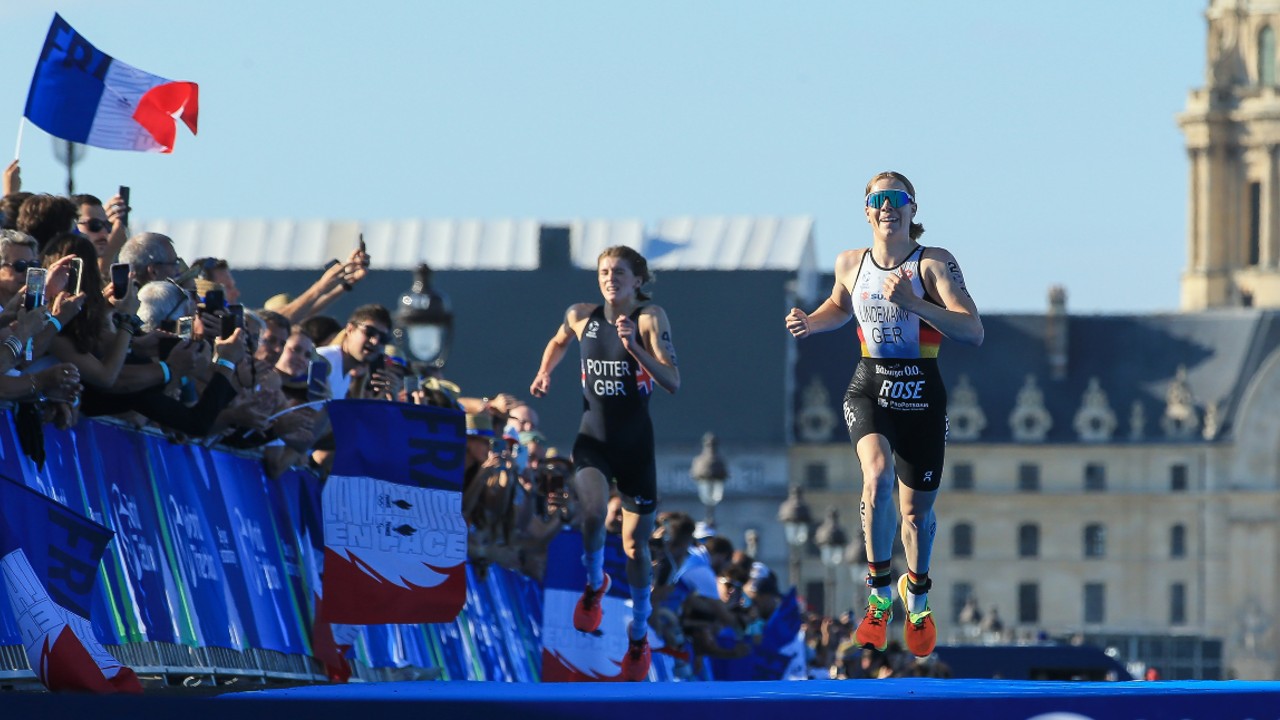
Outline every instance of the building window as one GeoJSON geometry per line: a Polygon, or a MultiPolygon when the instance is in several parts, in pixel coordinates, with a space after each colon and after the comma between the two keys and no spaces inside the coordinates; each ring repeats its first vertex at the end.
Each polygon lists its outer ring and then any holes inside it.
{"type": "Polygon", "coordinates": [[[825,604],[825,585],[823,581],[819,580],[810,580],[805,583],[805,605],[810,608],[820,615],[824,615],[828,614],[825,604]]]}
{"type": "Polygon", "coordinates": [[[1170,490],[1176,492],[1184,492],[1188,490],[1189,482],[1188,467],[1184,464],[1175,464],[1170,467],[1170,490]]]}
{"type": "Polygon", "coordinates": [[[1038,525],[1030,523],[1019,526],[1018,531],[1018,549],[1019,557],[1024,558],[1034,558],[1039,556],[1039,543],[1040,535],[1038,525]]]}
{"type": "Polygon", "coordinates": [[[1089,558],[1101,558],[1106,556],[1106,536],[1105,527],[1100,524],[1090,524],[1085,526],[1083,535],[1084,557],[1089,558]]]}
{"type": "Polygon", "coordinates": [[[1186,585],[1183,583],[1174,583],[1170,585],[1169,608],[1169,621],[1171,625],[1183,625],[1187,623],[1186,602],[1186,585]]]}
{"type": "Polygon", "coordinates": [[[1038,584],[1031,582],[1018,584],[1018,620],[1020,624],[1039,624],[1039,589],[1038,584]]]}
{"type": "Polygon", "coordinates": [[[1018,484],[1019,490],[1026,492],[1037,492],[1040,488],[1040,469],[1038,465],[1027,463],[1019,464],[1018,473],[1018,484]]]}
{"type": "Polygon", "coordinates": [[[1089,463],[1085,466],[1084,479],[1084,487],[1086,491],[1104,491],[1106,488],[1106,473],[1105,466],[1100,463],[1089,463]]]}
{"type": "Polygon", "coordinates": [[[1105,622],[1105,585],[1101,583],[1086,583],[1084,587],[1084,623],[1089,624],[1101,624],[1105,622]]]}
{"type": "Polygon", "coordinates": [[[1170,557],[1175,559],[1186,558],[1186,527],[1180,523],[1171,527],[1170,534],[1170,557]]]}
{"type": "Polygon", "coordinates": [[[826,463],[816,462],[814,463],[808,463],[805,467],[805,487],[811,489],[825,489],[829,487],[828,466],[826,463]]]}
{"type": "Polygon", "coordinates": [[[973,556],[974,534],[973,526],[968,523],[958,523],[953,527],[952,534],[952,543],[953,556],[959,558],[967,558],[973,556]]]}
{"type": "Polygon", "coordinates": [[[957,463],[951,468],[950,475],[950,489],[960,491],[968,491],[974,489],[974,476],[972,463],[957,463]]]}
{"type": "Polygon", "coordinates": [[[1249,202],[1247,264],[1251,266],[1256,266],[1260,263],[1261,231],[1261,182],[1250,182],[1248,189],[1249,202]]]}
{"type": "Polygon", "coordinates": [[[1275,34],[1270,26],[1264,26],[1260,32],[1258,40],[1257,71],[1258,83],[1263,86],[1275,86],[1276,49],[1275,44],[1275,34]]]}
{"type": "Polygon", "coordinates": [[[957,582],[952,587],[952,620],[958,623],[963,621],[962,614],[970,599],[974,597],[973,586],[970,582],[957,582]]]}

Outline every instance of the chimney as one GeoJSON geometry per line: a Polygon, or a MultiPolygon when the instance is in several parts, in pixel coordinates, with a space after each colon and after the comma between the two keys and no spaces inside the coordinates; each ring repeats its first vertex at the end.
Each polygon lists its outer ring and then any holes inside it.
{"type": "Polygon", "coordinates": [[[1068,318],[1066,307],[1066,288],[1060,285],[1054,285],[1049,288],[1049,308],[1046,317],[1046,353],[1052,380],[1064,380],[1068,372],[1068,351],[1069,347],[1068,318]]]}
{"type": "Polygon", "coordinates": [[[538,267],[542,270],[553,269],[557,270],[572,268],[572,263],[570,245],[570,228],[566,226],[544,226],[540,227],[539,236],[538,259],[538,267]]]}

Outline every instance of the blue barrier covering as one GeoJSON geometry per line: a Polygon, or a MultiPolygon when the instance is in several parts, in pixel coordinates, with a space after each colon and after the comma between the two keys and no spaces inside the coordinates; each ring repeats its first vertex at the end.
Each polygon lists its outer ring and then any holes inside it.
{"type": "MultiPolygon", "coordinates": [[[[40,471],[20,450],[11,413],[0,412],[0,472],[111,528],[116,534],[101,565],[91,607],[94,632],[104,644],[163,642],[195,648],[254,649],[309,656],[313,601],[323,550],[320,519],[320,481],[311,473],[294,470],[275,480],[267,479],[256,458],[195,445],[176,445],[161,436],[88,420],[65,432],[45,425],[46,466],[40,471]]],[[[481,579],[469,565],[466,604],[455,622],[425,625],[363,626],[357,645],[357,659],[374,668],[408,667],[437,668],[444,679],[539,681],[540,657],[541,590],[533,580],[495,566],[481,579]]],[[[22,644],[8,602],[0,602],[0,645],[22,644]]]]}

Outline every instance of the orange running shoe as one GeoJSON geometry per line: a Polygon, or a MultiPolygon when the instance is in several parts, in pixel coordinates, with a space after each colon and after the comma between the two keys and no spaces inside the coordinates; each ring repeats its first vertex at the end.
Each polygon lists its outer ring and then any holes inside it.
{"type": "Polygon", "coordinates": [[[926,604],[926,609],[918,613],[912,613],[907,605],[908,577],[905,573],[898,581],[898,591],[906,613],[907,621],[904,628],[904,639],[906,648],[914,655],[918,657],[925,657],[931,654],[935,648],[937,632],[931,611],[926,604]]]}
{"type": "Polygon", "coordinates": [[[611,586],[610,576],[606,572],[601,588],[593,590],[588,582],[575,607],[573,615],[573,625],[579,632],[590,633],[595,632],[601,624],[603,611],[601,605],[601,600],[611,586]]]}
{"type": "Polygon", "coordinates": [[[887,626],[892,620],[892,598],[873,594],[868,597],[868,602],[865,615],[855,631],[855,639],[859,645],[881,651],[885,650],[888,644],[887,633],[887,626]]]}
{"type": "MultiPolygon", "coordinates": [[[[629,640],[628,649],[622,660],[621,667],[621,676],[624,681],[637,682],[647,681],[651,663],[651,650],[646,636],[638,640],[629,640]]],[[[630,635],[630,624],[628,630],[628,638],[630,635]]]]}

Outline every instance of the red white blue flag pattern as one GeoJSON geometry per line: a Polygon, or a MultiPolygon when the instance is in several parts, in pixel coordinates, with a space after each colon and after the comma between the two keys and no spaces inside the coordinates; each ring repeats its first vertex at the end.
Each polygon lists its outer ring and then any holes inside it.
{"type": "Polygon", "coordinates": [[[49,690],[106,693],[143,691],[134,671],[113,658],[96,638],[89,619],[91,598],[103,553],[113,534],[110,530],[79,515],[19,483],[0,476],[0,572],[4,593],[15,617],[31,668],[49,690]]]}
{"type": "Polygon", "coordinates": [[[198,86],[191,82],[176,82],[145,72],[113,58],[92,45],[60,16],[55,14],[32,79],[24,115],[36,125],[55,137],[105,149],[170,153],[176,140],[176,118],[180,118],[194,134],[197,129],[198,107],[198,86]]]}
{"type": "Polygon", "coordinates": [[[465,425],[462,411],[381,401],[345,400],[328,404],[336,442],[335,464],[321,494],[325,548],[323,576],[323,621],[360,624],[448,622],[454,620],[466,601],[467,526],[461,512],[461,492],[465,459],[465,425]]]}

